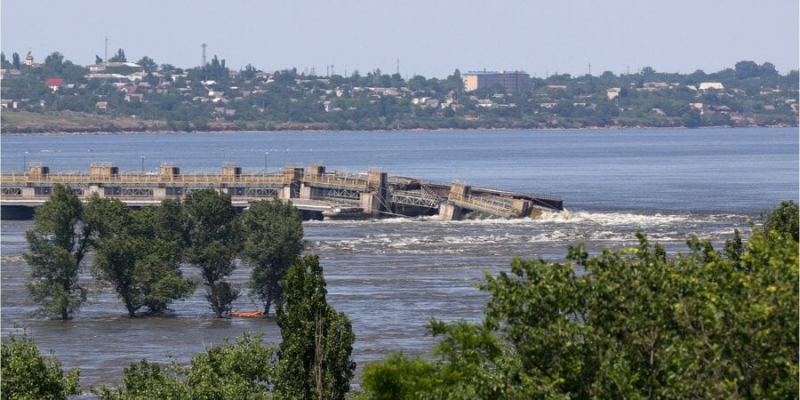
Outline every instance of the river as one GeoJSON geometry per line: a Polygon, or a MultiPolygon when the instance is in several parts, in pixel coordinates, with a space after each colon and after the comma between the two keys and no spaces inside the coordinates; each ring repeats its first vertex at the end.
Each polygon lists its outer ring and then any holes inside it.
{"type": "MultiPolygon", "coordinates": [[[[584,240],[591,252],[634,244],[637,230],[665,246],[670,253],[685,251],[685,239],[694,234],[720,245],[736,230],[748,231],[747,219],[785,199],[798,199],[798,133],[796,129],[740,129],[581,131],[500,131],[255,133],[139,135],[18,136],[2,137],[2,172],[21,171],[23,163],[42,162],[55,171],[87,171],[90,162],[113,162],[123,171],[155,171],[160,163],[172,163],[186,172],[216,172],[224,161],[239,164],[245,172],[274,171],[286,164],[305,165],[321,161],[330,170],[357,172],[380,168],[392,175],[412,176],[440,182],[463,181],[476,186],[561,196],[568,211],[539,219],[442,222],[429,218],[345,222],[312,221],[304,223],[307,253],[319,255],[327,278],[329,303],[350,317],[357,337],[353,356],[360,368],[394,350],[414,355],[426,355],[435,341],[427,335],[425,325],[430,318],[480,320],[488,298],[474,286],[482,282],[484,271],[494,274],[507,269],[512,256],[563,260],[567,246],[584,240]]],[[[32,227],[32,221],[2,221],[2,268],[1,318],[3,338],[14,330],[14,324],[25,325],[44,352],[53,351],[66,368],[80,366],[82,387],[118,382],[124,367],[144,357],[165,362],[169,353],[183,363],[209,345],[220,345],[224,337],[236,338],[245,330],[265,332],[265,341],[277,343],[281,338],[273,319],[214,319],[200,288],[192,298],[175,304],[170,316],[129,319],[121,302],[106,289],[94,287],[88,303],[69,322],[38,320],[27,315],[37,307],[25,295],[24,284],[31,270],[20,258],[26,247],[24,232],[32,227]]],[[[250,271],[242,265],[230,279],[243,288],[250,271]]],[[[245,296],[234,305],[243,311],[257,308],[245,296]]],[[[186,275],[197,277],[195,269],[185,268],[186,275]]],[[[92,285],[87,273],[83,282],[92,285]]]]}

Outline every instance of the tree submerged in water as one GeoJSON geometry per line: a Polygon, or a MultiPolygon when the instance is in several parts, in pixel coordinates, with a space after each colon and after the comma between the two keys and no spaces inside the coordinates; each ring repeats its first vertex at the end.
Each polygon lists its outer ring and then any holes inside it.
{"type": "Polygon", "coordinates": [[[148,314],[157,314],[166,311],[172,301],[189,297],[195,291],[195,284],[182,276],[180,269],[181,252],[185,246],[180,229],[182,217],[180,204],[172,200],[166,200],[159,206],[149,207],[139,211],[131,211],[119,200],[92,196],[85,207],[86,223],[91,228],[95,253],[93,273],[98,280],[111,286],[122,300],[130,317],[137,316],[138,311],[145,307],[148,314]]]}
{"type": "Polygon", "coordinates": [[[217,318],[221,318],[231,310],[231,304],[239,295],[239,291],[224,280],[235,270],[234,260],[238,253],[241,242],[237,216],[229,195],[219,193],[212,189],[203,189],[187,194],[182,205],[186,216],[185,230],[189,243],[184,253],[185,261],[199,268],[211,307],[217,318]]]}
{"type": "Polygon", "coordinates": [[[36,210],[34,217],[34,228],[26,233],[26,239],[29,245],[29,252],[22,255],[32,270],[31,280],[26,285],[29,295],[40,307],[37,312],[40,315],[68,321],[86,300],[87,292],[77,279],[84,259],[90,248],[91,230],[84,222],[84,211],[80,200],[70,188],[58,184],[53,187],[53,191],[48,200],[36,210]]]}
{"type": "Polygon", "coordinates": [[[250,284],[251,296],[255,297],[264,304],[264,313],[269,314],[272,302],[281,302],[283,298],[283,287],[281,283],[286,276],[287,270],[294,264],[303,248],[303,238],[302,215],[291,203],[284,203],[277,199],[270,201],[260,201],[253,204],[243,213],[241,227],[245,238],[240,258],[252,266],[252,270],[250,284]]]}

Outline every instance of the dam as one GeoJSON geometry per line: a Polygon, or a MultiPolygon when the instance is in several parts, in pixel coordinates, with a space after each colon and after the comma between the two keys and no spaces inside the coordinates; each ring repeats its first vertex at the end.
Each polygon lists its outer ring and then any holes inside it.
{"type": "Polygon", "coordinates": [[[161,165],[157,173],[120,172],[119,168],[110,163],[91,163],[88,173],[62,172],[53,174],[47,165],[32,162],[24,173],[3,173],[0,179],[0,218],[5,219],[27,219],[32,217],[35,208],[44,204],[56,184],[68,186],[83,200],[94,194],[102,197],[119,199],[129,206],[136,208],[160,204],[163,199],[179,199],[193,191],[210,188],[230,195],[234,206],[244,210],[251,202],[275,198],[293,203],[303,214],[304,219],[361,219],[391,217],[439,216],[443,220],[458,220],[477,217],[516,218],[536,217],[544,211],[563,211],[563,201],[558,197],[475,187],[458,181],[448,184],[430,182],[415,178],[389,175],[379,169],[357,174],[327,170],[323,164],[315,164],[307,167],[285,166],[279,172],[245,173],[241,167],[231,164],[223,164],[219,173],[181,173],[180,168],[169,164],[161,165]]]}

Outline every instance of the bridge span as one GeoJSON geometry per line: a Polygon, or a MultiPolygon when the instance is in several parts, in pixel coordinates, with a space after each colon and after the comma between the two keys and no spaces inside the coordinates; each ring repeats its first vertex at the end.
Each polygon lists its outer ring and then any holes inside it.
{"type": "Polygon", "coordinates": [[[463,183],[455,182],[449,185],[433,183],[410,177],[390,176],[385,172],[347,173],[326,170],[324,165],[317,164],[307,167],[286,166],[280,172],[244,173],[239,166],[224,164],[219,174],[197,173],[182,174],[179,168],[171,165],[162,165],[157,173],[120,173],[117,167],[107,163],[95,163],[90,166],[88,174],[71,172],[52,173],[46,165],[30,164],[26,172],[2,174],[0,181],[0,216],[4,219],[23,219],[32,217],[34,208],[45,203],[56,183],[68,186],[83,200],[95,193],[101,197],[116,198],[135,208],[159,204],[163,199],[178,199],[196,190],[211,188],[230,195],[234,206],[243,209],[255,201],[276,198],[291,202],[302,211],[305,219],[357,219],[402,216],[438,215],[445,220],[457,220],[477,215],[504,218],[535,217],[545,210],[562,211],[563,201],[557,197],[472,187],[463,183]]]}

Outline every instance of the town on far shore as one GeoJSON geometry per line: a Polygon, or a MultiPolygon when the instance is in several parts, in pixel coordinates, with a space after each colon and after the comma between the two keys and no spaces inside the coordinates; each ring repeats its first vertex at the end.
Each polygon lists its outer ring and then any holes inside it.
{"type": "Polygon", "coordinates": [[[399,68],[391,75],[378,69],[367,72],[339,70],[328,64],[324,73],[311,68],[299,72],[296,68],[267,72],[250,65],[238,70],[227,68],[226,61],[215,56],[196,67],[181,68],[143,56],[136,62],[129,61],[121,48],[111,57],[97,57],[92,64],[78,65],[56,51],[38,63],[30,50],[24,58],[14,52],[9,60],[3,52],[1,75],[2,134],[96,132],[365,130],[464,129],[586,129],[597,128],[798,126],[798,70],[781,75],[770,62],[741,61],[722,71],[708,73],[698,70],[688,74],[660,72],[646,66],[634,72],[573,75],[554,73],[539,78],[522,71],[459,71],[444,78],[401,75],[399,68]]]}

